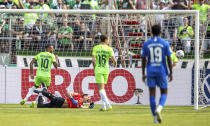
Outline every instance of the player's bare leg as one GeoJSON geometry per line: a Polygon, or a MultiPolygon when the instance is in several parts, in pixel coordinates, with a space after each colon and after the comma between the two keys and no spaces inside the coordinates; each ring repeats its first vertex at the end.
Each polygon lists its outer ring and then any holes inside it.
{"type": "Polygon", "coordinates": [[[104,89],[104,84],[97,84],[99,92],[100,93],[101,99],[103,103],[102,107],[101,107],[100,111],[103,111],[108,110],[108,111],[112,110],[112,107],[108,100],[106,93],[104,89]]]}
{"type": "MultiPolygon", "coordinates": [[[[31,88],[29,88],[29,90],[26,96],[20,103],[22,105],[26,104],[25,103],[28,99],[32,94],[33,94],[34,90],[38,87],[34,86],[31,88]]],[[[33,102],[32,103],[33,105],[33,102]]]]}

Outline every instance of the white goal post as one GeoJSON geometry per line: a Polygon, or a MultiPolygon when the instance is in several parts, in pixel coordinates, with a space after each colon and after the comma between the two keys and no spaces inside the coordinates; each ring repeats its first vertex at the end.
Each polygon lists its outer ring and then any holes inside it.
{"type": "Polygon", "coordinates": [[[92,14],[103,14],[107,15],[114,14],[122,14],[126,15],[127,14],[140,14],[144,15],[157,14],[176,14],[193,15],[195,20],[194,19],[195,27],[195,34],[194,55],[194,77],[194,109],[198,110],[198,102],[199,94],[198,90],[199,86],[199,76],[200,78],[199,72],[200,74],[199,61],[200,46],[199,37],[199,11],[197,10],[156,10],[41,10],[23,9],[0,9],[0,13],[41,13],[45,13],[64,14],[92,14]]]}

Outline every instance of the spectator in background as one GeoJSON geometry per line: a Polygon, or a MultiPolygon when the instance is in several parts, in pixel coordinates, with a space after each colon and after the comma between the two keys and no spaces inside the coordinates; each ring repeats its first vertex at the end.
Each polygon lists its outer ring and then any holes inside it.
{"type": "Polygon", "coordinates": [[[81,7],[81,0],[76,0],[76,2],[73,7],[73,9],[80,9],[81,7]]]}
{"type": "Polygon", "coordinates": [[[11,6],[15,4],[16,5],[14,2],[13,4],[13,0],[8,0],[6,7],[7,9],[11,9],[13,7],[11,6]]]}
{"type": "Polygon", "coordinates": [[[48,33],[48,30],[46,30],[46,27],[43,27],[41,19],[37,19],[36,23],[35,24],[31,30],[30,35],[32,38],[32,42],[30,43],[30,47],[34,49],[44,49],[45,47],[45,46],[47,39],[46,37],[48,33]]]}
{"type": "MultiPolygon", "coordinates": [[[[185,17],[184,20],[184,26],[180,26],[178,30],[178,35],[177,39],[178,37],[178,42],[182,43],[180,45],[182,48],[179,49],[183,49],[185,53],[190,53],[191,51],[191,38],[192,40],[194,36],[194,32],[192,27],[190,26],[189,25],[189,21],[187,17],[185,17]]],[[[175,30],[175,35],[177,32],[176,33],[177,29],[175,29],[175,30]]]]}
{"type": "Polygon", "coordinates": [[[28,9],[30,4],[30,2],[29,4],[30,0],[27,0],[23,1],[23,3],[24,9],[28,9]]]}
{"type": "Polygon", "coordinates": [[[188,4],[186,0],[173,0],[173,3],[172,10],[185,10],[190,9],[188,6],[188,4]]]}
{"type": "Polygon", "coordinates": [[[80,30],[74,34],[75,38],[74,39],[75,49],[86,49],[88,46],[89,48],[92,40],[89,28],[86,26],[85,27],[85,23],[81,23],[80,28],[80,30]]]}
{"type": "Polygon", "coordinates": [[[49,0],[49,6],[51,9],[55,9],[53,8],[58,5],[58,4],[57,0],[49,0]]]}
{"type": "Polygon", "coordinates": [[[57,5],[52,8],[54,9],[63,9],[63,5],[62,0],[57,0],[57,5]]]}
{"type": "MultiPolygon", "coordinates": [[[[166,1],[163,0],[158,0],[157,5],[158,6],[153,6],[153,9],[158,10],[170,10],[171,8],[169,7],[171,6],[164,2],[166,1]]],[[[156,23],[162,25],[163,20],[167,18],[165,17],[168,15],[161,14],[157,14],[155,15],[156,23]]]]}
{"type": "Polygon", "coordinates": [[[73,9],[74,6],[76,2],[76,0],[65,0],[65,4],[66,4],[68,9],[73,9]]]}
{"type": "MultiPolygon", "coordinates": [[[[199,0],[199,4],[196,4],[190,5],[191,8],[195,10],[199,10],[200,12],[200,27],[202,31],[203,29],[202,24],[203,24],[207,21],[208,9],[210,8],[210,4],[209,6],[207,2],[209,2],[204,0],[199,0]]],[[[203,48],[204,46],[203,50],[207,50],[208,48],[209,45],[210,47],[210,35],[209,37],[210,29],[208,25],[206,36],[205,38],[203,48]]]]}
{"type": "Polygon", "coordinates": [[[80,25],[80,20],[78,19],[76,19],[73,26],[73,30],[76,35],[78,31],[79,32],[81,25],[80,27],[81,23],[80,25]]]}
{"type": "Polygon", "coordinates": [[[72,28],[69,26],[68,25],[68,21],[66,18],[63,22],[63,26],[58,29],[58,38],[59,48],[63,48],[63,49],[71,47],[72,51],[74,49],[72,41],[73,33],[74,33],[72,28]]]}
{"type": "MultiPolygon", "coordinates": [[[[24,17],[25,21],[24,23],[26,23],[23,25],[26,25],[28,29],[31,29],[36,22],[36,21],[38,18],[38,14],[36,13],[24,13],[24,17]]],[[[29,7],[29,9],[34,9],[34,5],[32,4],[30,4],[29,7]]]]}
{"type": "Polygon", "coordinates": [[[98,4],[100,9],[108,9],[109,7],[109,0],[97,0],[98,4]]]}
{"type": "Polygon", "coordinates": [[[203,0],[199,0],[199,4],[196,4],[190,5],[191,8],[195,10],[199,10],[200,12],[200,20],[203,22],[205,22],[207,19],[208,8],[210,8],[210,5],[204,3],[206,2],[203,0]]]}
{"type": "Polygon", "coordinates": [[[135,1],[133,0],[123,0],[123,5],[122,9],[136,9],[135,5],[136,5],[135,1]]]}
{"type": "Polygon", "coordinates": [[[0,5],[4,5],[7,9],[7,6],[9,6],[9,2],[6,0],[2,0],[4,1],[0,2],[0,5]]]}
{"type": "MultiPolygon", "coordinates": [[[[51,8],[46,4],[45,5],[45,0],[39,0],[39,4],[35,6],[35,9],[48,10],[51,8]]],[[[40,19],[44,19],[49,15],[47,13],[43,14],[44,13],[40,13],[38,14],[40,19]]]]}
{"type": "Polygon", "coordinates": [[[56,19],[55,14],[51,13],[52,14],[49,14],[47,18],[46,17],[44,24],[45,22],[46,27],[50,28],[49,29],[49,31],[47,35],[47,39],[48,43],[52,44],[55,48],[57,48],[56,37],[58,30],[56,19]]]}
{"type": "MultiPolygon", "coordinates": [[[[9,32],[9,26],[7,21],[8,17],[8,14],[6,13],[1,13],[0,16],[0,37],[3,37],[1,40],[0,38],[0,53],[8,53],[9,51],[9,43],[7,39],[3,39],[5,38],[4,37],[7,37],[9,32]]],[[[6,9],[5,5],[0,5],[0,9],[6,9]]]]}
{"type": "Polygon", "coordinates": [[[23,40],[29,36],[29,32],[28,34],[29,31],[25,25],[24,27],[24,18],[19,18],[21,19],[17,19],[17,23],[13,24],[11,30],[11,32],[13,36],[14,37],[16,38],[15,43],[16,41],[16,48],[21,49],[19,48],[24,47],[24,49],[28,49],[29,48],[29,44],[27,40],[23,40]]]}
{"type": "Polygon", "coordinates": [[[137,0],[136,5],[136,9],[141,10],[146,10],[147,8],[147,1],[145,0],[137,0]]]}

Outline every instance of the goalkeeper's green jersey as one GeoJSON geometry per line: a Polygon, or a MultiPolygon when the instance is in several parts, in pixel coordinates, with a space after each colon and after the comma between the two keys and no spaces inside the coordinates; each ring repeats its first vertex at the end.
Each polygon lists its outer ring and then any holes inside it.
{"type": "Polygon", "coordinates": [[[35,56],[36,61],[37,59],[38,64],[38,68],[36,74],[36,76],[49,77],[51,77],[51,66],[53,62],[56,62],[55,55],[53,53],[47,52],[41,52],[35,56]]]}
{"type": "Polygon", "coordinates": [[[92,53],[93,56],[96,56],[96,60],[95,73],[109,74],[109,58],[115,55],[114,54],[114,53],[112,48],[106,45],[99,44],[99,45],[94,46],[92,53]]]}

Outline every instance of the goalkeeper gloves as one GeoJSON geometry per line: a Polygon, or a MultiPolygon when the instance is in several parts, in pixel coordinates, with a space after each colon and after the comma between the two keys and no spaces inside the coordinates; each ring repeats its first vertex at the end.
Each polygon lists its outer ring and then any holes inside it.
{"type": "Polygon", "coordinates": [[[73,97],[71,98],[70,98],[72,102],[74,105],[78,105],[78,103],[73,97]]]}
{"type": "Polygon", "coordinates": [[[94,108],[94,102],[90,103],[89,107],[90,109],[94,108]]]}

